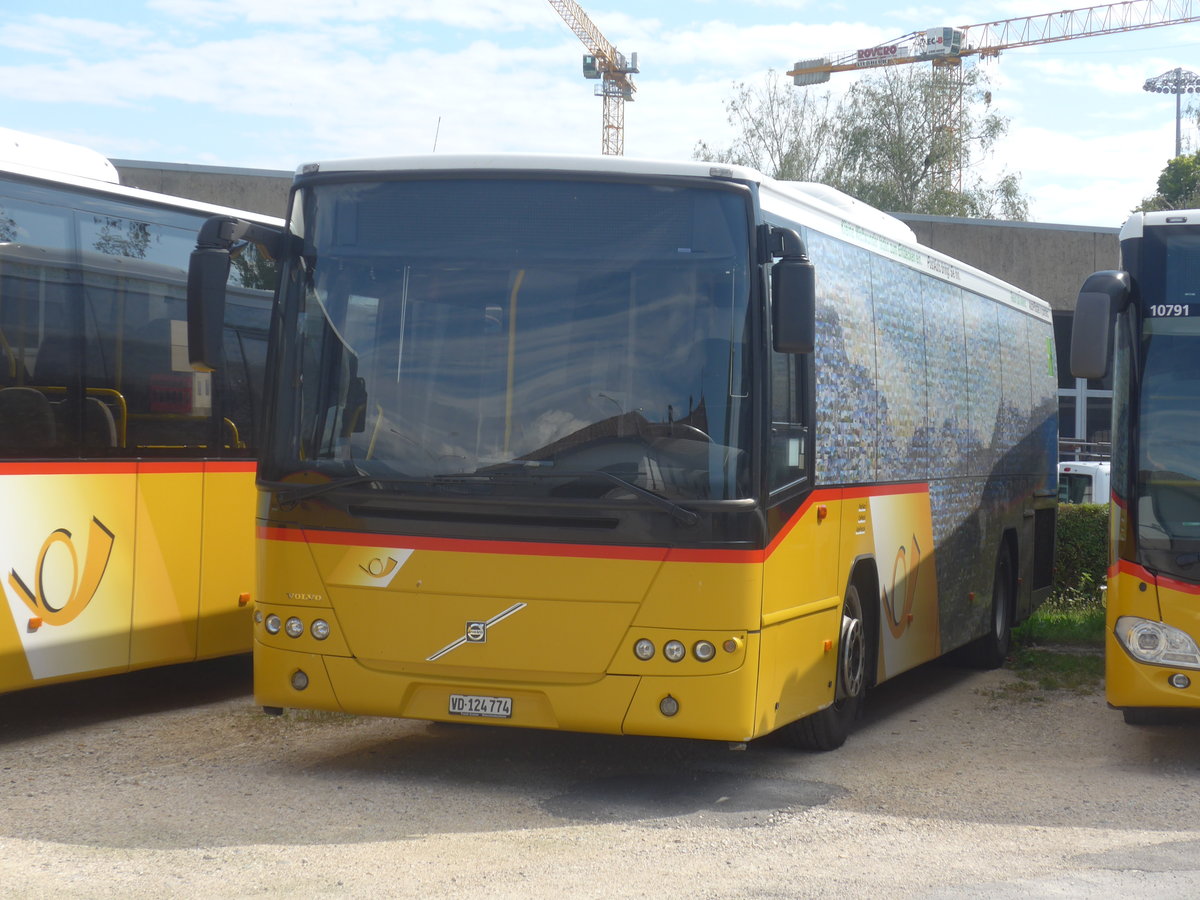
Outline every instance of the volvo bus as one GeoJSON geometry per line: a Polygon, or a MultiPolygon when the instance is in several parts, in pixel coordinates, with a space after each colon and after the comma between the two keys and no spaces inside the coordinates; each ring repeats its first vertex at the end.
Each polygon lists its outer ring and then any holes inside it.
{"type": "Polygon", "coordinates": [[[1109,563],[1106,598],[1106,693],[1109,704],[1122,710],[1126,721],[1136,725],[1162,718],[1161,708],[1200,708],[1200,509],[1200,275],[1200,210],[1135,213],[1120,230],[1121,270],[1098,272],[1087,278],[1079,294],[1072,337],[1071,364],[1076,377],[1097,378],[1113,375],[1113,407],[1109,563]]]}
{"type": "MultiPolygon", "coordinates": [[[[250,601],[254,576],[254,470],[274,264],[252,246],[235,248],[226,317],[219,330],[224,365],[217,377],[194,372],[187,357],[185,297],[188,259],[201,223],[228,209],[120,186],[113,164],[91,150],[5,130],[0,132],[0,500],[6,513],[0,526],[0,692],[90,676],[249,651],[251,643],[250,601]]],[[[273,225],[281,221],[237,212],[240,216],[273,225]]]]}
{"type": "Polygon", "coordinates": [[[1050,310],[1043,301],[920,245],[901,222],[820,185],[779,183],[749,169],[693,163],[512,155],[381,159],[306,165],[296,174],[286,229],[274,236],[236,218],[210,221],[193,258],[189,294],[192,364],[211,370],[231,241],[259,239],[280,259],[259,476],[259,586],[254,628],[254,692],[260,705],[448,721],[743,742],[780,729],[800,746],[831,749],[843,742],[869,686],[953,650],[980,666],[1003,662],[1012,623],[1028,615],[1050,589],[1055,515],[1056,391],[1050,310]]]}

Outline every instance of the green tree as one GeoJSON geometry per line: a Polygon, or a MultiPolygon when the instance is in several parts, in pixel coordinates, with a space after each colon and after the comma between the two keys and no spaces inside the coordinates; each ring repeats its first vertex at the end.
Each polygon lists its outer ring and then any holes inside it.
{"type": "Polygon", "coordinates": [[[963,73],[960,104],[959,85],[943,71],[907,66],[886,69],[856,82],[836,105],[828,93],[820,97],[783,83],[774,72],[769,72],[762,87],[752,88],[739,83],[725,107],[736,136],[730,147],[716,150],[702,140],[693,150],[696,158],[750,165],[780,179],[822,181],[881,209],[889,211],[1024,220],[1028,214],[1028,201],[1020,188],[1020,175],[1006,173],[990,184],[977,172],[978,161],[989,156],[1007,131],[1007,120],[992,111],[985,77],[977,67],[963,73]],[[945,127],[932,127],[937,110],[956,110],[945,127]],[[962,173],[962,185],[950,176],[957,171],[962,173]]]}
{"type": "Polygon", "coordinates": [[[1134,211],[1146,212],[1179,209],[1190,209],[1200,207],[1200,152],[1190,155],[1183,155],[1170,160],[1158,178],[1156,194],[1145,199],[1134,211]]]}

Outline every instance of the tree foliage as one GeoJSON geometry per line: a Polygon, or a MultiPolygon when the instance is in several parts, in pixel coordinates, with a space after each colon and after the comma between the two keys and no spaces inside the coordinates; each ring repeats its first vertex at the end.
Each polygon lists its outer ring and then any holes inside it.
{"type": "Polygon", "coordinates": [[[694,149],[695,158],[751,166],[781,180],[822,181],[885,211],[1024,220],[1028,215],[1028,199],[1020,190],[1020,175],[1005,173],[989,184],[977,171],[977,163],[991,154],[1007,131],[1007,120],[991,111],[985,77],[977,67],[963,73],[961,108],[946,127],[934,128],[932,111],[957,108],[959,86],[942,71],[908,66],[888,68],[873,76],[859,79],[836,104],[831,96],[793,88],[770,71],[761,87],[738,83],[725,106],[736,136],[728,147],[717,149],[700,140],[694,149]],[[945,174],[958,169],[963,173],[961,186],[945,174]]]}
{"type": "Polygon", "coordinates": [[[1156,194],[1145,199],[1134,211],[1146,212],[1179,209],[1192,209],[1200,207],[1200,152],[1190,155],[1183,155],[1170,160],[1158,178],[1156,194]]]}

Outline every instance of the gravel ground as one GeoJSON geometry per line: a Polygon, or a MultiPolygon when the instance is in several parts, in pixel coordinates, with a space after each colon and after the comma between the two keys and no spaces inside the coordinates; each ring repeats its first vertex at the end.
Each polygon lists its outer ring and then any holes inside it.
{"type": "Polygon", "coordinates": [[[843,749],[829,754],[799,754],[768,738],[737,752],[719,744],[300,714],[269,719],[251,704],[247,661],[234,659],[0,696],[0,895],[15,897],[698,897],[921,896],[926,897],[1197,896],[1200,885],[1200,717],[1154,728],[1129,728],[1098,694],[1043,693],[1017,699],[1004,688],[1016,678],[1010,671],[975,673],[931,664],[875,690],[860,728],[843,749]]]}

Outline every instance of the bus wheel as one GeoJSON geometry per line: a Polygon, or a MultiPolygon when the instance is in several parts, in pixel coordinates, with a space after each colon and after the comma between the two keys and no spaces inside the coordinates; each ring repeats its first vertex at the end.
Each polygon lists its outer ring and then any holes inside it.
{"type": "Polygon", "coordinates": [[[961,659],[963,663],[977,669],[994,669],[1002,666],[1008,655],[1011,642],[1012,619],[1014,603],[1014,585],[1011,555],[1006,544],[1002,544],[997,558],[992,598],[991,626],[988,634],[962,648],[961,659]]]}
{"type": "Polygon", "coordinates": [[[1165,724],[1166,718],[1162,710],[1154,708],[1126,708],[1122,710],[1124,722],[1129,725],[1147,726],[1165,724]]]}
{"type": "Polygon", "coordinates": [[[830,706],[784,727],[782,734],[789,743],[798,748],[807,750],[826,751],[836,749],[844,743],[861,709],[866,688],[868,649],[867,627],[857,586],[851,583],[844,598],[838,654],[835,699],[830,706]]]}

